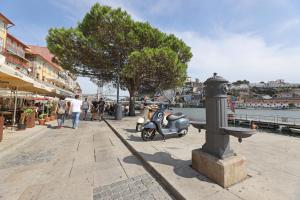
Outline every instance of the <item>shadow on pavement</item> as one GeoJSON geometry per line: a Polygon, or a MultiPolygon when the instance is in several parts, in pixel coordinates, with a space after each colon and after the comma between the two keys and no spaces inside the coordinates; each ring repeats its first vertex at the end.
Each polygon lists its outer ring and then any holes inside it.
{"type": "MultiPolygon", "coordinates": [[[[193,169],[191,167],[191,160],[183,160],[175,158],[172,157],[169,153],[163,152],[157,152],[153,154],[150,154],[142,152],[138,152],[139,155],[143,157],[143,159],[147,161],[148,162],[153,162],[171,166],[172,167],[175,174],[181,177],[188,178],[196,178],[200,180],[200,181],[204,181],[209,183],[213,183],[213,182],[204,176],[200,174],[193,169]]],[[[134,161],[133,157],[135,157],[133,154],[132,156],[128,156],[123,159],[124,162],[131,164],[138,164],[134,161]]],[[[163,173],[162,176],[164,176],[163,173]]]]}
{"type": "MultiPolygon", "coordinates": [[[[127,136],[129,141],[140,142],[147,142],[145,141],[141,138],[141,134],[136,132],[137,131],[133,132],[139,134],[137,135],[132,135],[132,134],[127,136]]],[[[148,142],[155,141],[162,141],[163,143],[163,138],[160,134],[156,134],[153,140],[151,140],[148,142]]],[[[176,138],[180,139],[181,138],[177,135],[175,134],[173,135],[167,135],[165,139],[168,140],[166,139],[176,138]]],[[[128,132],[125,128],[124,130],[128,132]]]]}
{"type": "Polygon", "coordinates": [[[139,133],[134,129],[123,129],[127,132],[132,133],[139,133]]]}

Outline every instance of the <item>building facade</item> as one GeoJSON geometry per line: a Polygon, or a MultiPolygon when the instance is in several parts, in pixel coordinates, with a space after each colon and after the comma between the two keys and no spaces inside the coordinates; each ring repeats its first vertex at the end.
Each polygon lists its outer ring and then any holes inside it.
{"type": "Polygon", "coordinates": [[[71,73],[65,70],[63,70],[63,68],[52,61],[53,57],[53,56],[49,51],[47,47],[35,46],[31,46],[30,44],[30,48],[26,55],[27,59],[32,63],[33,69],[33,73],[36,79],[63,89],[69,90],[70,91],[75,92],[75,91],[77,87],[76,80],[78,78],[71,73]]]}
{"type": "Polygon", "coordinates": [[[0,12],[0,53],[4,48],[5,50],[6,42],[7,34],[7,30],[10,25],[13,26],[14,24],[7,18],[2,14],[0,12]]]}
{"type": "Polygon", "coordinates": [[[22,72],[26,77],[30,77],[31,82],[35,82],[42,87],[42,85],[52,88],[56,92],[51,92],[48,94],[54,95],[54,94],[71,96],[75,93],[81,93],[81,89],[79,85],[76,81],[77,77],[70,72],[65,70],[60,66],[53,62],[52,60],[54,56],[50,53],[47,47],[35,46],[31,45],[27,45],[22,42],[7,31],[9,27],[15,25],[6,17],[0,13],[0,65],[5,65],[8,67],[18,71],[17,73],[22,72]]]}

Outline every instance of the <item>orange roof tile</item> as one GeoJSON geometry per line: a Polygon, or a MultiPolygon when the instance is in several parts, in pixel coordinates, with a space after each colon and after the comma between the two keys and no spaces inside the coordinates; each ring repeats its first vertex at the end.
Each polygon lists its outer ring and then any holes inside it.
{"type": "Polygon", "coordinates": [[[31,54],[38,55],[40,56],[48,62],[54,67],[62,71],[63,70],[62,67],[52,61],[52,60],[54,56],[55,55],[51,54],[47,47],[43,47],[39,46],[27,45],[31,48],[30,49],[31,54]]]}
{"type": "Polygon", "coordinates": [[[29,46],[28,46],[15,37],[9,33],[7,33],[7,37],[15,41],[21,45],[25,48],[29,48],[29,46]]]}
{"type": "Polygon", "coordinates": [[[0,19],[4,20],[4,23],[14,25],[16,25],[12,22],[6,17],[1,13],[0,14],[0,19]]]}

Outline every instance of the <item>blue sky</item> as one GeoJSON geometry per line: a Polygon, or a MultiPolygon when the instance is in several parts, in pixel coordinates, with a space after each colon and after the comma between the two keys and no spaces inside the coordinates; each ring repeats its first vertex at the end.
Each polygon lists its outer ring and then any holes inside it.
{"type": "MultiPolygon", "coordinates": [[[[114,7],[120,7],[128,12],[135,20],[146,21],[165,32],[173,33],[186,42],[192,49],[194,56],[189,65],[188,74],[194,78],[198,77],[202,81],[211,76],[213,72],[217,72],[229,80],[246,79],[254,82],[272,80],[281,78],[289,82],[300,82],[299,76],[300,72],[300,1],[294,0],[191,0],[132,0],[128,1],[122,0],[42,0],[0,0],[0,10],[17,25],[9,31],[27,44],[44,45],[48,29],[52,27],[68,27],[75,26],[95,2],[114,7]]],[[[84,79],[78,79],[85,93],[95,92],[95,87],[84,79]]]]}

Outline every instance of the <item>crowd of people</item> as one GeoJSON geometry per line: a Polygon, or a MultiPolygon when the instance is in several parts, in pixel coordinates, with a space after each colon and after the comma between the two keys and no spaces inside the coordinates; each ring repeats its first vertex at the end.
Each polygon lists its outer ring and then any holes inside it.
{"type": "Polygon", "coordinates": [[[101,121],[103,119],[103,115],[105,111],[110,112],[114,112],[113,107],[112,105],[106,103],[103,98],[99,98],[101,99],[99,101],[95,100],[91,102],[90,103],[86,97],[83,101],[79,99],[79,95],[75,95],[75,99],[71,99],[73,100],[67,102],[64,97],[60,97],[60,99],[57,104],[55,111],[57,115],[57,121],[58,125],[57,128],[61,128],[62,127],[64,123],[66,118],[70,115],[72,120],[72,128],[77,130],[79,122],[81,113],[82,113],[82,119],[84,120],[88,120],[88,114],[90,111],[91,115],[91,116],[90,120],[93,121],[97,120],[101,121]]]}

